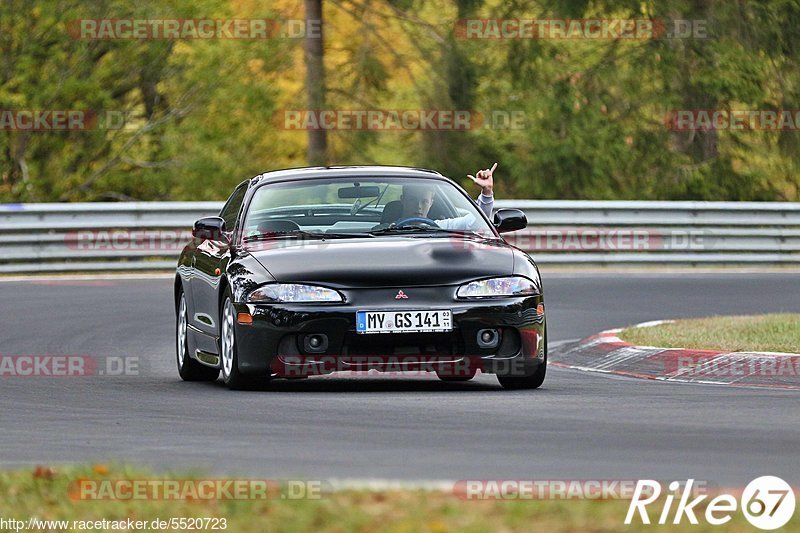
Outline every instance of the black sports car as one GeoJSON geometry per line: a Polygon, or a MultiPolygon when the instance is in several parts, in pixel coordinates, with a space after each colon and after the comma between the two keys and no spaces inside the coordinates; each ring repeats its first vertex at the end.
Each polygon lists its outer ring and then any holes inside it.
{"type": "Polygon", "coordinates": [[[431,170],[377,166],[297,169],[269,172],[245,181],[236,188],[217,217],[202,218],[194,224],[193,239],[180,254],[174,286],[178,371],[185,381],[214,381],[221,371],[224,382],[232,388],[252,388],[274,378],[299,378],[339,371],[433,371],[443,380],[469,380],[479,371],[495,373],[504,388],[537,388],[544,382],[547,362],[546,326],[541,279],[536,264],[526,253],[506,243],[499,234],[524,228],[528,221],[520,210],[499,209],[491,220],[457,183],[431,170]]]}

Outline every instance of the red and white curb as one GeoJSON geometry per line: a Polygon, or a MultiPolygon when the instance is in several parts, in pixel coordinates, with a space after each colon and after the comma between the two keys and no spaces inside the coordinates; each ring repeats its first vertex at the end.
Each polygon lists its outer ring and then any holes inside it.
{"type": "MultiPolygon", "coordinates": [[[[654,380],[694,383],[800,389],[800,354],[769,352],[730,352],[677,348],[665,348],[633,345],[620,339],[617,335],[623,329],[619,328],[602,332],[574,343],[561,346],[550,362],[553,366],[654,380]]],[[[655,321],[639,324],[633,327],[648,327],[661,324],[667,321],[655,321]]]]}

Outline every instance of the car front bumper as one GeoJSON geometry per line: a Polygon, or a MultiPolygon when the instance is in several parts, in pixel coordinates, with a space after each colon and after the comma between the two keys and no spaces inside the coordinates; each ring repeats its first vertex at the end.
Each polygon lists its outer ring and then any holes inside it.
{"type": "Polygon", "coordinates": [[[545,324],[543,296],[536,296],[465,301],[454,298],[454,291],[447,288],[414,288],[414,302],[386,298],[387,294],[397,294],[397,289],[366,289],[348,293],[347,303],[321,305],[240,303],[235,305],[237,313],[246,313],[252,317],[252,324],[236,323],[237,351],[240,371],[246,374],[282,377],[304,377],[338,371],[436,371],[441,375],[461,376],[474,374],[475,370],[506,375],[531,375],[543,361],[546,353],[545,324]],[[454,329],[446,333],[356,334],[356,311],[389,311],[451,309],[454,329]],[[487,329],[497,331],[497,341],[495,346],[481,346],[478,333],[487,329]],[[312,351],[305,340],[312,335],[324,335],[327,342],[324,350],[312,351]]]}

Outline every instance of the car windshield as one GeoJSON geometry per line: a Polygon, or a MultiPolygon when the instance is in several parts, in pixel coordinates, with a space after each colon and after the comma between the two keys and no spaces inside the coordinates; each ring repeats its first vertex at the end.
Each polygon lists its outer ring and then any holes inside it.
{"type": "Polygon", "coordinates": [[[342,177],[338,178],[310,179],[266,184],[259,187],[254,194],[245,217],[242,235],[246,241],[283,237],[284,236],[310,238],[387,235],[430,235],[460,233],[475,233],[485,237],[496,237],[474,202],[450,183],[438,179],[386,177],[365,178],[342,177]]]}

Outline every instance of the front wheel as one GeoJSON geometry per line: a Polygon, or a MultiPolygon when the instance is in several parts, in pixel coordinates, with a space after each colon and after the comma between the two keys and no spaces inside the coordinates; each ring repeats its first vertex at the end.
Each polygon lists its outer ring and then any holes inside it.
{"type": "Polygon", "coordinates": [[[547,360],[546,359],[540,363],[535,372],[528,376],[506,376],[498,375],[497,378],[501,386],[505,389],[517,390],[526,389],[535,389],[539,387],[543,384],[546,374],[547,360]]]}
{"type": "Polygon", "coordinates": [[[219,375],[219,370],[206,366],[191,358],[188,353],[188,313],[184,291],[181,290],[178,304],[176,322],[176,360],[179,374],[182,379],[186,381],[215,381],[219,375]]]}
{"type": "Polygon", "coordinates": [[[506,375],[496,375],[501,386],[505,389],[515,390],[534,389],[539,388],[543,383],[545,379],[547,366],[547,328],[545,323],[544,332],[540,353],[542,359],[535,371],[529,375],[518,376],[506,375]]]}
{"type": "Polygon", "coordinates": [[[223,300],[220,320],[221,330],[220,340],[221,348],[221,366],[223,382],[232,390],[251,390],[261,385],[260,380],[242,374],[239,369],[235,328],[236,313],[231,298],[231,292],[227,290],[223,300]]]}

